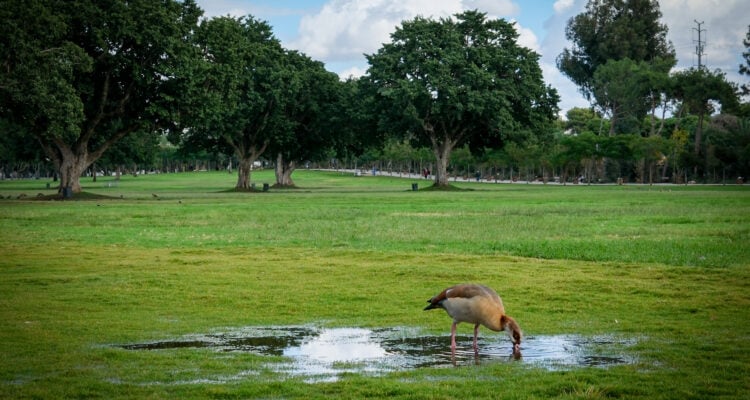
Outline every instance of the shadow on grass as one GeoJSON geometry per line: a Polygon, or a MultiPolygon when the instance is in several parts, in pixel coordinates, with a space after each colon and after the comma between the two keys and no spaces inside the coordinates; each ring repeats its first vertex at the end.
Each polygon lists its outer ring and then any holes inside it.
{"type": "Polygon", "coordinates": [[[33,197],[25,197],[19,196],[19,200],[46,201],[89,201],[112,200],[121,200],[123,196],[110,196],[86,192],[74,193],[71,197],[64,197],[62,193],[58,193],[47,195],[43,195],[40,193],[33,197]]]}
{"type": "Polygon", "coordinates": [[[468,192],[473,191],[476,189],[467,188],[463,188],[448,184],[449,185],[441,185],[433,184],[433,185],[417,190],[421,192],[423,191],[426,192],[468,192]]]}

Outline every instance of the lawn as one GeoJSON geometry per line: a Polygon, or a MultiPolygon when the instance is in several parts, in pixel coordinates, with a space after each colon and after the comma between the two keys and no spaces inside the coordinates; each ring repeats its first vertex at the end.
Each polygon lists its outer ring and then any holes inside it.
{"type": "MultiPolygon", "coordinates": [[[[387,177],[355,177],[345,173],[302,171],[294,173],[298,189],[245,193],[231,192],[236,176],[222,172],[124,176],[119,183],[108,177],[82,181],[88,200],[36,201],[37,194],[51,194],[44,180],[0,181],[0,354],[0,397],[5,398],[426,398],[745,398],[750,388],[750,189],[742,186],[609,186],[459,183],[460,192],[411,191],[412,181],[424,188],[428,182],[387,177]],[[481,282],[496,289],[528,337],[547,335],[607,336],[634,341],[627,351],[633,362],[603,367],[588,366],[553,369],[522,361],[406,368],[384,374],[344,373],[331,382],[314,382],[277,371],[285,356],[197,347],[134,352],[118,345],[159,341],[258,327],[387,328],[443,337],[447,348],[450,319],[440,311],[422,312],[426,300],[446,286],[461,282],[481,282]]],[[[268,170],[252,174],[259,187],[274,180],[268,170]]],[[[481,338],[492,343],[508,340],[483,328],[481,338]]],[[[472,327],[460,324],[459,332],[467,338],[472,327]]]]}

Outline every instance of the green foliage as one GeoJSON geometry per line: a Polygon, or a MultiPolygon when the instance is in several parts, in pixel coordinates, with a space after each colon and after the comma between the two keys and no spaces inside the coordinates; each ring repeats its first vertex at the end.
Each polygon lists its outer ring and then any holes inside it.
{"type": "Polygon", "coordinates": [[[291,186],[291,174],[296,167],[296,163],[321,159],[324,154],[335,148],[335,144],[343,129],[339,125],[341,118],[344,84],[340,83],[337,75],[327,71],[322,63],[314,61],[306,56],[295,51],[288,51],[284,54],[282,83],[284,87],[282,113],[286,122],[273,134],[269,144],[269,153],[276,155],[277,185],[291,186]]]}
{"type": "Polygon", "coordinates": [[[603,121],[601,116],[593,110],[589,108],[580,108],[574,107],[567,111],[566,115],[565,128],[571,131],[572,134],[580,134],[586,132],[597,133],[601,133],[603,121]]]}
{"type": "Polygon", "coordinates": [[[591,0],[587,3],[586,11],[572,18],[566,28],[566,38],[573,42],[573,48],[564,50],[558,57],[558,68],[577,85],[584,96],[591,99],[595,91],[594,73],[607,62],[628,59],[635,61],[670,60],[674,65],[675,53],[673,48],[666,38],[668,30],[666,25],[660,23],[661,15],[658,2],[654,0],[591,0]]]}
{"type": "MultiPolygon", "coordinates": [[[[705,116],[711,114],[714,110],[714,101],[720,102],[723,107],[731,108],[736,107],[737,99],[735,86],[726,80],[725,74],[719,71],[711,72],[704,68],[692,68],[685,71],[676,72],[673,76],[673,83],[674,96],[682,101],[685,108],[698,116],[698,124],[695,130],[694,145],[694,153],[696,157],[706,153],[703,147],[703,128],[705,116]]],[[[696,159],[692,164],[697,168],[701,163],[696,159]]],[[[702,166],[707,169],[707,165],[702,166]]]]}
{"type": "Polygon", "coordinates": [[[97,161],[98,165],[105,165],[109,167],[124,166],[130,167],[136,165],[150,169],[157,166],[157,157],[159,150],[160,137],[150,132],[138,131],[125,137],[116,143],[97,161]]]}
{"type": "Polygon", "coordinates": [[[640,131],[640,124],[648,111],[661,104],[661,94],[667,91],[668,72],[674,62],[670,61],[664,62],[642,61],[636,62],[628,58],[620,60],[611,60],[598,68],[594,74],[592,92],[597,104],[601,109],[610,113],[610,134],[621,133],[636,133],[640,131]]]}
{"type": "Polygon", "coordinates": [[[677,72],[673,74],[674,86],[673,85],[674,97],[682,101],[687,110],[697,115],[709,115],[715,111],[714,106],[710,101],[718,101],[724,107],[731,107],[737,100],[734,88],[732,84],[726,80],[725,74],[717,70],[712,72],[704,68],[692,68],[687,70],[677,72]]]}
{"type": "Polygon", "coordinates": [[[720,115],[711,119],[706,129],[706,151],[709,157],[710,167],[717,169],[721,169],[723,174],[733,179],[739,176],[743,176],[750,171],[748,161],[750,161],[750,119],[742,119],[729,115],[720,115]]]}
{"type": "Polygon", "coordinates": [[[31,135],[37,140],[60,174],[61,187],[70,187],[76,192],[80,190],[79,178],[83,171],[119,140],[136,131],[154,132],[158,128],[171,129],[175,118],[174,99],[178,93],[177,74],[188,51],[185,39],[194,28],[201,13],[193,1],[118,1],[106,2],[92,1],[62,2],[51,0],[34,0],[27,2],[4,1],[0,4],[3,30],[0,55],[5,65],[0,76],[0,90],[2,94],[2,117],[24,128],[15,132],[31,135]]]}
{"type": "Polygon", "coordinates": [[[370,66],[367,79],[377,91],[380,108],[382,112],[381,129],[398,134],[411,134],[425,145],[431,146],[436,158],[436,183],[443,186],[447,181],[446,168],[453,148],[467,144],[473,149],[499,148],[507,141],[521,142],[535,135],[542,135],[549,131],[557,109],[558,96],[555,90],[544,85],[537,54],[516,44],[518,35],[512,24],[502,20],[487,20],[485,15],[474,10],[455,15],[454,19],[429,20],[420,17],[403,23],[391,36],[391,43],[387,43],[375,54],[367,56],[370,66]]]}
{"type": "MultiPolygon", "coordinates": [[[[741,75],[746,75],[750,76],[750,25],[748,25],[748,31],[744,40],[743,41],[746,51],[742,53],[745,63],[739,65],[739,71],[741,75]]],[[[744,95],[750,95],[750,84],[742,84],[741,88],[744,95]]]]}
{"type": "Polygon", "coordinates": [[[275,135],[281,133],[285,134],[291,130],[291,122],[284,116],[284,111],[291,92],[289,86],[299,83],[289,76],[290,72],[285,68],[284,52],[279,42],[273,35],[269,25],[250,16],[238,18],[227,16],[213,18],[202,23],[195,34],[195,42],[200,52],[201,60],[193,66],[190,95],[184,98],[188,112],[186,125],[192,127],[180,140],[200,146],[229,146],[238,158],[238,179],[235,188],[244,189],[250,188],[250,173],[253,163],[264,152],[275,135]]]}
{"type": "Polygon", "coordinates": [[[84,120],[84,101],[74,86],[75,75],[92,73],[93,64],[92,55],[86,53],[84,43],[75,43],[68,32],[74,17],[65,13],[71,11],[54,9],[53,2],[36,0],[28,2],[3,1],[0,5],[1,37],[2,42],[0,58],[4,60],[5,66],[0,73],[0,89],[2,93],[2,117],[17,123],[24,129],[13,133],[20,134],[29,133],[48,140],[56,137],[66,141],[71,141],[78,137],[81,125],[84,120]]]}
{"type": "Polygon", "coordinates": [[[14,124],[10,121],[6,119],[0,118],[0,149],[0,171],[7,173],[17,168],[17,165],[37,161],[43,160],[45,156],[43,152],[35,142],[29,141],[25,135],[18,131],[22,131],[26,128],[14,124]]]}
{"type": "Polygon", "coordinates": [[[351,77],[338,84],[338,100],[333,106],[335,110],[328,121],[334,133],[329,144],[332,148],[331,155],[346,159],[353,157],[363,156],[363,161],[369,161],[378,158],[373,156],[381,150],[387,139],[387,133],[378,129],[378,111],[374,101],[378,89],[368,79],[355,79],[351,77]]]}

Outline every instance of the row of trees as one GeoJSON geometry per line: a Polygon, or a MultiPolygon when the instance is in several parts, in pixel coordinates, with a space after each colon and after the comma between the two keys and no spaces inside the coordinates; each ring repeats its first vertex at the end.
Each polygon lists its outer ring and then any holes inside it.
{"type": "MultiPolygon", "coordinates": [[[[578,86],[582,94],[591,102],[593,115],[587,114],[585,110],[574,110],[575,115],[567,115],[574,133],[591,132],[601,135],[605,130],[609,136],[621,134],[637,134],[651,139],[643,142],[664,143],[659,146],[644,146],[656,149],[665,164],[689,166],[695,175],[706,178],[719,165],[736,173],[745,174],[750,171],[748,164],[749,157],[747,119],[750,115],[747,103],[740,105],[740,93],[748,94],[748,86],[744,85],[740,88],[728,81],[723,73],[702,67],[673,72],[676,61],[673,46],[666,39],[668,28],[660,22],[661,14],[657,0],[611,0],[589,2],[585,11],[570,20],[566,29],[566,36],[574,45],[558,56],[558,68],[578,86]],[[711,141],[706,140],[706,119],[720,111],[725,115],[714,117],[709,123],[711,141]],[[582,118],[589,121],[599,120],[599,127],[582,125],[582,118]],[[691,155],[684,150],[684,145],[691,145],[691,155]],[[670,113],[674,118],[666,118],[670,113]]],[[[741,74],[749,74],[750,52],[744,52],[745,65],[740,65],[741,74]]],[[[750,48],[750,27],[743,45],[750,48]]]]}
{"type": "MultiPolygon", "coordinates": [[[[567,113],[568,119],[557,121],[552,139],[543,143],[521,145],[509,142],[504,148],[473,154],[468,146],[459,148],[452,154],[449,170],[451,177],[474,178],[477,174],[486,180],[531,180],[573,182],[582,179],[588,182],[616,182],[621,179],[627,182],[652,183],[686,183],[692,181],[715,182],[736,182],[738,176],[744,176],[750,169],[750,120],[723,114],[712,117],[705,126],[704,150],[699,157],[694,153],[689,132],[694,131],[699,122],[697,116],[671,117],[659,122],[662,131],[669,135],[626,134],[610,135],[596,133],[600,130],[607,132],[610,123],[591,110],[576,108],[567,113]]],[[[391,140],[380,149],[369,150],[354,161],[359,165],[365,165],[392,172],[417,173],[434,165],[428,148],[411,146],[408,142],[391,140]]],[[[645,133],[651,130],[651,121],[646,117],[639,128],[645,133]]]]}
{"type": "Polygon", "coordinates": [[[250,16],[205,18],[193,0],[78,1],[42,0],[17,1],[0,0],[0,160],[15,167],[51,164],[60,177],[60,190],[80,191],[80,176],[87,170],[140,166],[187,164],[185,160],[217,160],[237,166],[237,189],[249,189],[253,164],[261,158],[276,168],[277,185],[293,185],[292,173],[302,162],[344,159],[373,164],[382,161],[393,146],[416,149],[421,165],[429,165],[438,186],[448,185],[449,173],[469,165],[493,171],[513,169],[545,177],[585,174],[598,179],[624,175],[653,176],[657,165],[664,174],[682,175],[691,167],[693,175],[707,174],[712,167],[739,174],[748,171],[747,152],[747,120],[715,116],[705,128],[705,120],[720,103],[722,111],[747,118],[747,105],[738,103],[738,90],[719,73],[701,69],[669,74],[676,61],[655,1],[635,0],[591,1],[585,12],[571,20],[566,33],[575,47],[560,54],[558,65],[592,102],[591,110],[570,110],[566,123],[557,119],[559,94],[543,82],[538,54],[517,44],[518,32],[505,20],[491,20],[476,10],[437,20],[419,17],[402,23],[378,52],[367,56],[370,67],[365,77],[343,81],[303,53],[282,48],[268,24],[250,16]],[[691,157],[683,150],[692,144],[691,157]]]}

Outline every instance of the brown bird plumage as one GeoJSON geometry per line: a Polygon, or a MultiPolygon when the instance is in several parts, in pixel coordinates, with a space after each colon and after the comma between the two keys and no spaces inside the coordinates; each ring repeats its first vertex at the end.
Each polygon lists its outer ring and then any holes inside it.
{"type": "Polygon", "coordinates": [[[451,351],[455,353],[456,343],[455,339],[457,323],[465,322],[474,324],[474,337],[473,344],[474,350],[478,353],[477,341],[479,326],[482,325],[494,331],[506,331],[513,342],[513,355],[519,355],[522,335],[520,328],[514,319],[506,315],[502,301],[496,292],[487,286],[475,284],[460,284],[448,288],[428,300],[429,305],[423,310],[429,310],[437,308],[443,308],[453,320],[451,331],[451,351]]]}

